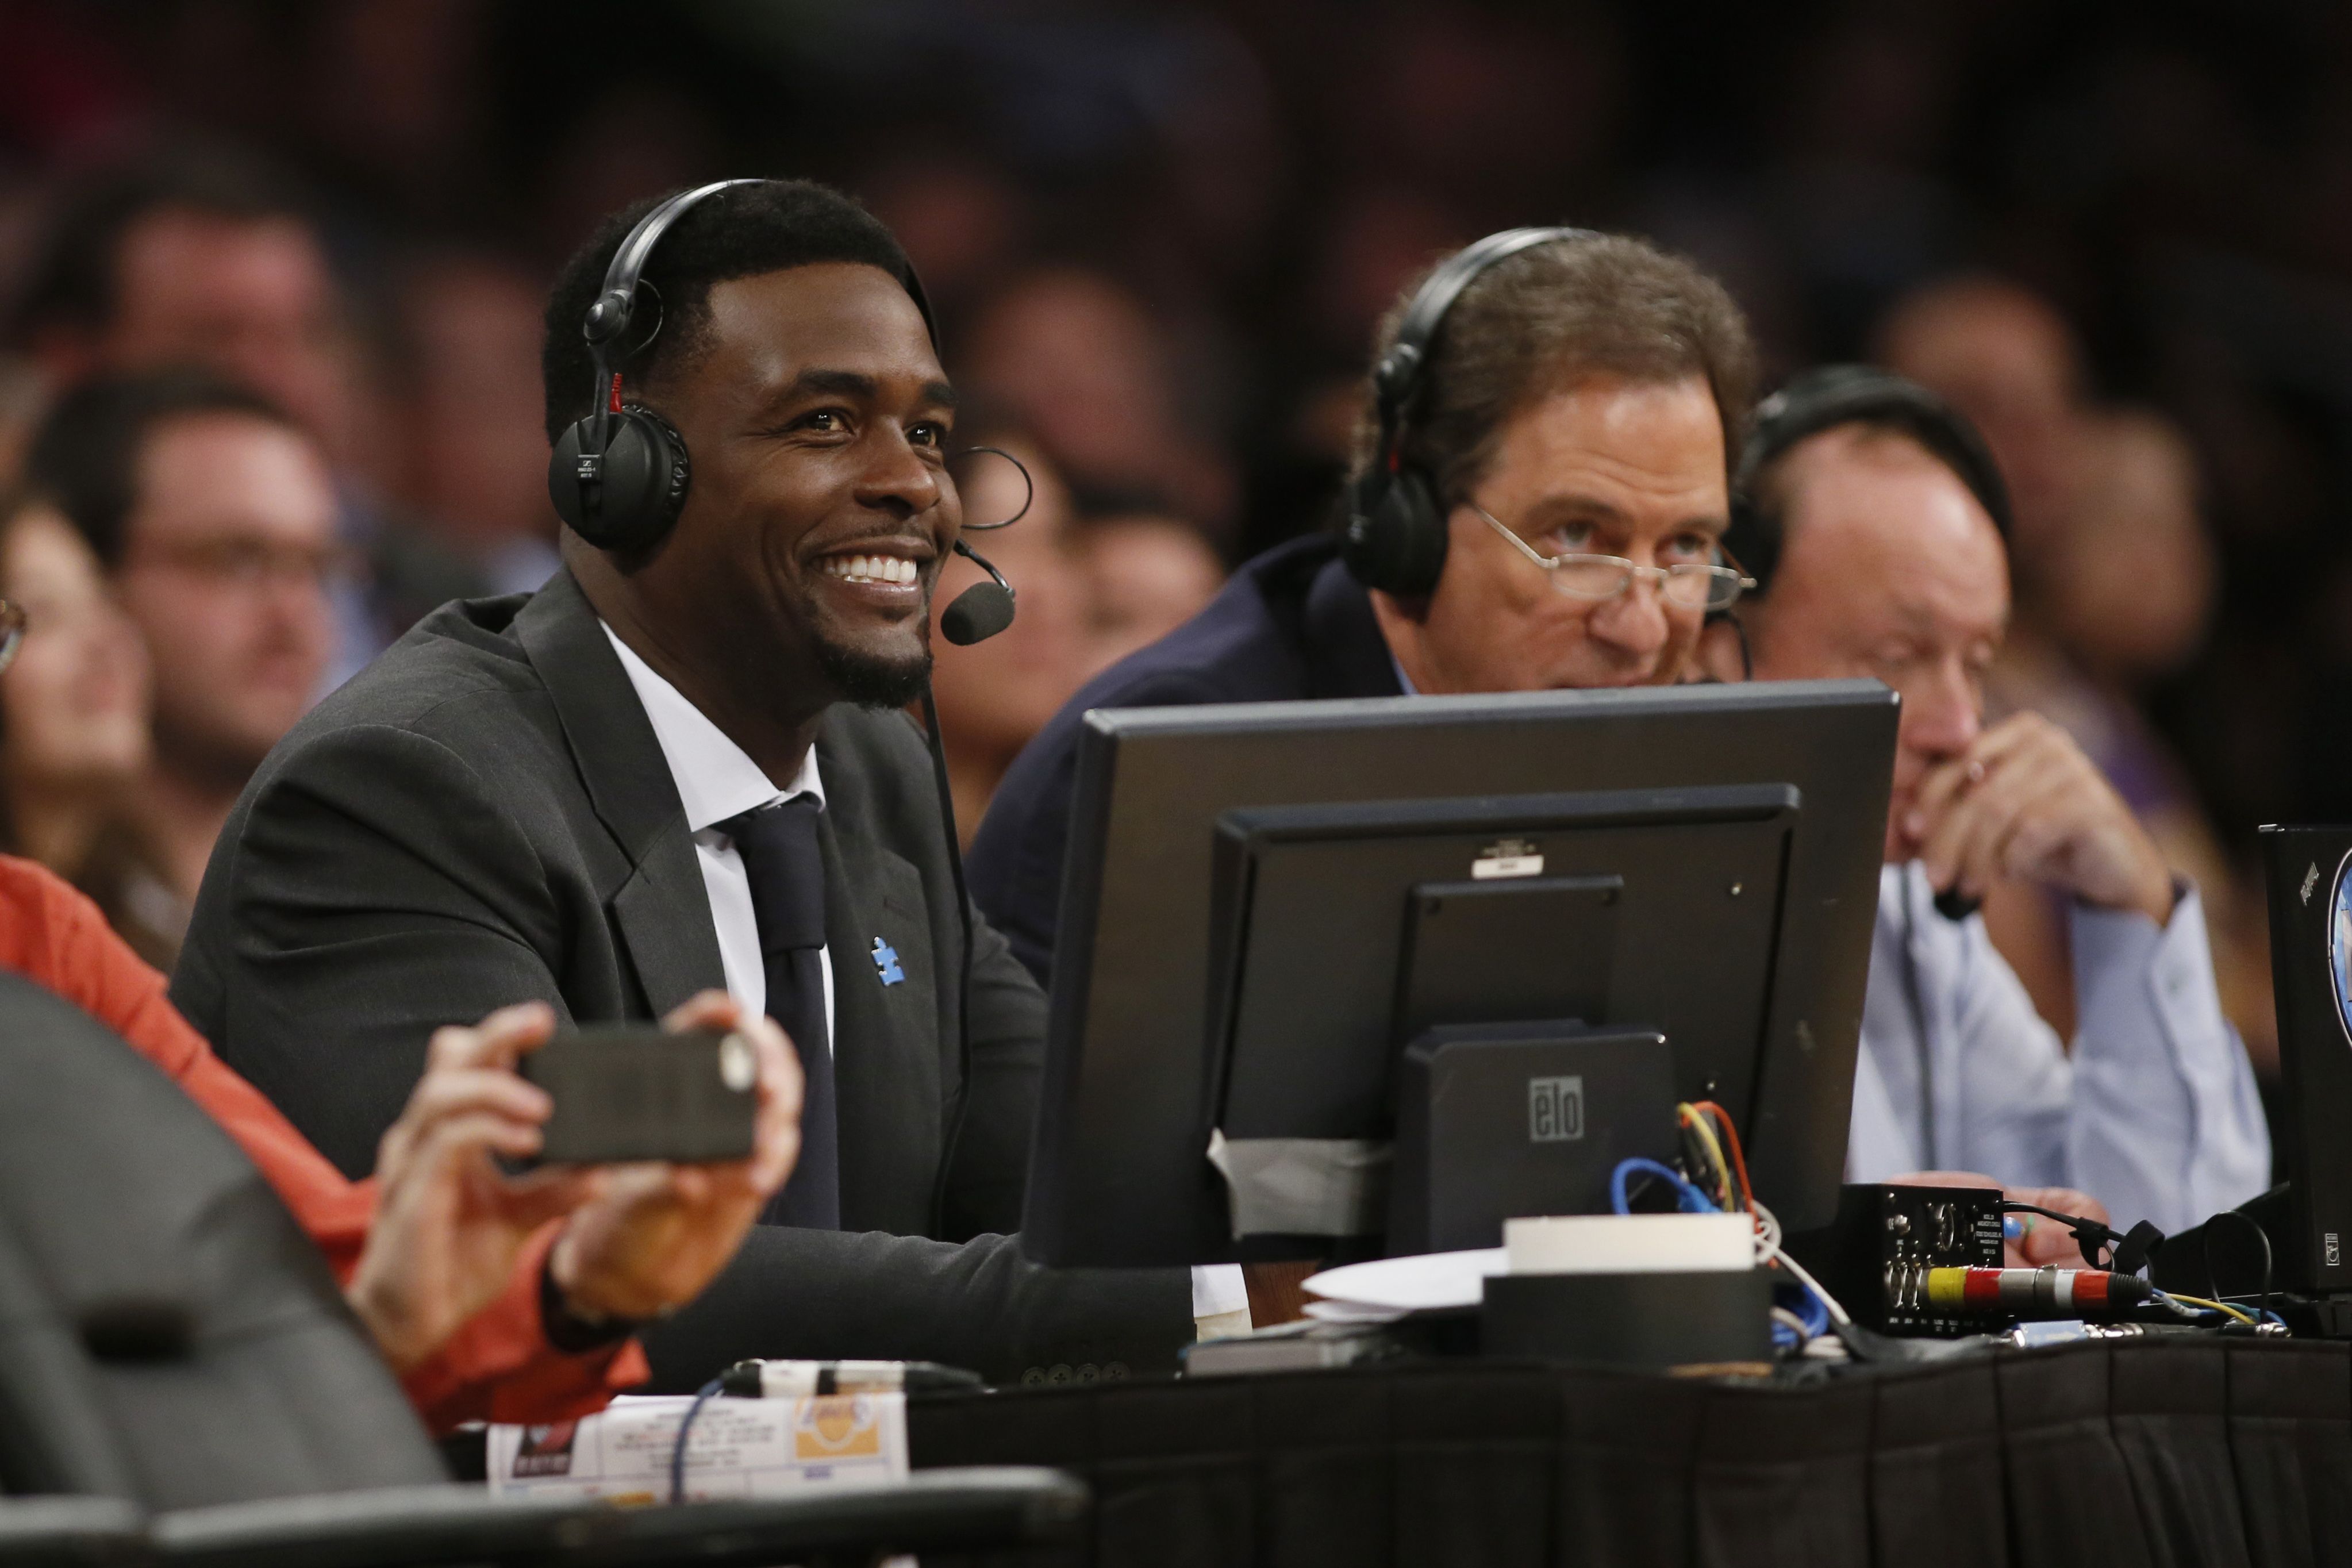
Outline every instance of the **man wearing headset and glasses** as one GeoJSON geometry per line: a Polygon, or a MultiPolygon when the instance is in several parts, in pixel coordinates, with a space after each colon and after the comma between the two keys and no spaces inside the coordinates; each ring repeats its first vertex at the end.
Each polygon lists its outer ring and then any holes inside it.
{"type": "Polygon", "coordinates": [[[1739,310],[1713,279],[1637,239],[1569,230],[1517,230],[1492,237],[1442,263],[1398,301],[1381,331],[1348,493],[1348,531],[1294,541],[1254,560],[1195,620],[1106,671],[1072,700],[1013,766],[977,837],[971,862],[974,898],[1036,975],[1049,978],[1080,718],[1089,708],[1664,684],[1681,679],[1709,613],[1730,605],[1748,582],[1719,545],[1729,521],[1727,455],[1739,451],[1755,379],[1753,347],[1739,310]]]}

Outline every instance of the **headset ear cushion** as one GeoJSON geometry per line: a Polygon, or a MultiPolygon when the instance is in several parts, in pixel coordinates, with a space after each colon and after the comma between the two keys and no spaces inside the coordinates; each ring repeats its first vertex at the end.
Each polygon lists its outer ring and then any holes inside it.
{"type": "Polygon", "coordinates": [[[1352,498],[1343,556],[1352,574],[1365,585],[1402,598],[1424,597],[1433,592],[1441,575],[1448,543],[1445,520],[1421,474],[1407,467],[1396,474],[1369,473],[1360,481],[1352,498]]]}
{"type": "Polygon", "coordinates": [[[690,464],[682,437],[661,417],[641,405],[631,405],[614,420],[596,480],[583,481],[581,458],[593,437],[593,420],[577,421],[560,437],[551,456],[549,480],[551,498],[561,519],[593,546],[623,553],[642,552],[659,542],[682,510],[690,482],[690,464]]]}

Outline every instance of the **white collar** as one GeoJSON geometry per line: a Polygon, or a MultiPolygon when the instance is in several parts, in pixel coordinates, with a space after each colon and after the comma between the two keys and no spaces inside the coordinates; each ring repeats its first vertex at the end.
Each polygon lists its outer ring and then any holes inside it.
{"type": "Polygon", "coordinates": [[[823,805],[825,799],[814,745],[793,779],[780,790],[739,745],[600,620],[599,624],[615,651],[652,726],[683,805],[688,833],[699,833],[742,813],[776,801],[807,793],[823,805]]]}

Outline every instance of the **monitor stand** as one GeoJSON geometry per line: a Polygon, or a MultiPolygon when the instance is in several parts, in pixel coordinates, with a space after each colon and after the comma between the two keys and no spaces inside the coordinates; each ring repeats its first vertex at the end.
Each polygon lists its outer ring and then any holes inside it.
{"type": "Polygon", "coordinates": [[[1631,1156],[1669,1161],[1675,1152],[1672,1055],[1663,1033],[1642,1027],[1594,1027],[1571,1020],[1442,1026],[1425,1030],[1409,1042],[1400,1061],[1387,1250],[1392,1255],[1497,1247],[1507,1217],[1607,1212],[1610,1181],[1615,1164],[1631,1156]]]}

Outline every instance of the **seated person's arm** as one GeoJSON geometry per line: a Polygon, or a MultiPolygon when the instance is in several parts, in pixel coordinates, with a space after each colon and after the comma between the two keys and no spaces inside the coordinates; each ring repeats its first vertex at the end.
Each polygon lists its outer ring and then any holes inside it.
{"type": "Polygon", "coordinates": [[[2052,1047],[2039,1066],[2017,1059],[2026,1033],[2048,1034],[1988,942],[1979,990],[2002,992],[2006,1005],[1961,1007],[1987,1026],[1963,1046],[1984,1059],[1963,1063],[1963,1074],[1984,1091],[1967,1119],[1988,1136],[1959,1155],[2009,1180],[2061,1184],[2095,1193],[2126,1226],[2144,1218],[2175,1230],[2259,1192],[2268,1177],[2269,1144],[2245,1053],[2221,1012],[2198,899],[2174,875],[2126,804],[2063,730],[2029,712],[1986,730],[1965,754],[1929,772],[1913,806],[1926,874],[1936,886],[1976,896],[1998,879],[2024,879],[2072,899],[2079,1031],[2071,1058],[2052,1047]],[[2059,1105],[2034,1105],[2034,1083],[2055,1077],[2059,1105]]]}

